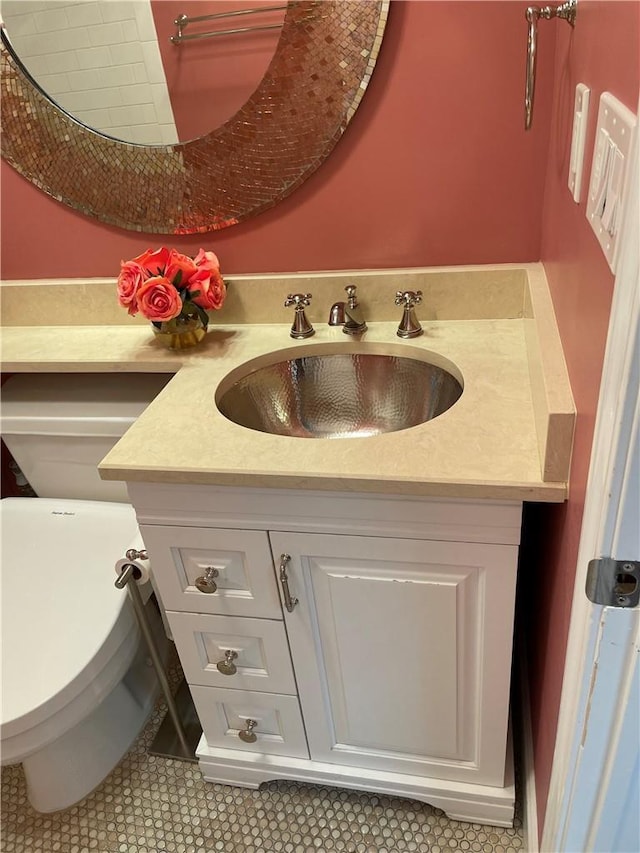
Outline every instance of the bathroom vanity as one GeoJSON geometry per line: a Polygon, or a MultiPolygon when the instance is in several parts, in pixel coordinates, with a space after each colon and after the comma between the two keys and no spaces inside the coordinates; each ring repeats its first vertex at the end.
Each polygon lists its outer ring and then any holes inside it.
{"type": "Polygon", "coordinates": [[[102,478],[127,482],[168,620],[204,732],[197,754],[205,779],[252,787],[270,779],[287,778],[377,791],[426,801],[461,819],[505,825],[512,823],[515,794],[509,732],[509,696],[517,562],[523,501],[564,501],[570,461],[574,411],[551,304],[542,267],[531,266],[267,278],[255,325],[233,324],[233,312],[243,300],[241,287],[225,324],[212,327],[202,347],[184,355],[159,350],[145,327],[66,327],[62,337],[49,329],[5,329],[3,351],[6,370],[165,371],[177,374],[99,466],[102,478]],[[464,388],[460,399],[439,417],[409,429],[357,439],[304,439],[250,430],[222,416],[215,402],[233,379],[280,359],[339,352],[406,356],[448,368],[464,388]],[[355,341],[326,325],[326,309],[343,289],[346,281],[358,280],[369,329],[355,341]],[[393,299],[401,280],[425,292],[421,314],[425,335],[410,341],[399,341],[393,299]],[[311,290],[322,311],[310,314],[317,335],[305,341],[291,341],[281,298],[296,290],[311,290]]]}
{"type": "Polygon", "coordinates": [[[204,732],[197,752],[205,779],[253,787],[272,778],[289,778],[365,789],[425,800],[462,819],[510,825],[513,815],[514,785],[507,757],[509,695],[513,618],[521,504],[365,496],[301,491],[133,483],[129,486],[163,603],[204,732]]]}

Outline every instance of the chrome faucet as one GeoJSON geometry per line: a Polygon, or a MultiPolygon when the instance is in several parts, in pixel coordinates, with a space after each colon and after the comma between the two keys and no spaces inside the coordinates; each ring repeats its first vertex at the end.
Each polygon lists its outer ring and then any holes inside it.
{"type": "Polygon", "coordinates": [[[290,336],[295,339],[305,339],[314,335],[315,331],[305,315],[305,308],[310,305],[312,294],[297,293],[288,295],[284,303],[284,308],[294,306],[295,310],[294,319],[290,332],[290,336]]]}
{"type": "Polygon", "coordinates": [[[423,334],[423,330],[415,315],[415,305],[420,304],[422,300],[422,291],[397,291],[394,304],[403,306],[403,315],[397,331],[398,336],[405,339],[413,338],[423,334]]]}
{"type": "Polygon", "coordinates": [[[343,325],[343,333],[355,336],[364,333],[367,328],[362,312],[357,300],[356,291],[357,289],[355,285],[350,285],[344,288],[347,295],[347,301],[340,301],[335,303],[331,306],[329,320],[329,326],[343,325]]]}

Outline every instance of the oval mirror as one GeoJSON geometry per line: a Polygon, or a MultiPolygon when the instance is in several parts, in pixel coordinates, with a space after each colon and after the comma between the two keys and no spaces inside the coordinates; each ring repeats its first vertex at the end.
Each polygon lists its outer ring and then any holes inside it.
{"type": "MultiPolygon", "coordinates": [[[[226,108],[233,113],[199,136],[200,130],[188,130],[189,142],[155,145],[124,142],[84,124],[54,101],[32,77],[6,31],[2,30],[2,156],[23,175],[52,197],[108,224],[150,233],[196,233],[220,229],[237,223],[268,208],[291,193],[326,159],[357,109],[372,74],[384,31],[390,1],[364,2],[357,0],[298,0],[281,11],[261,9],[260,15],[282,14],[276,50],[256,86],[244,103],[226,108]]],[[[175,50],[185,52],[231,39],[244,39],[247,33],[184,40],[175,50]]],[[[96,0],[65,4],[75,10],[127,5],[127,0],[96,0]]],[[[230,18],[189,22],[182,35],[197,35],[203,26],[218,29],[230,18]]],[[[126,44],[134,44],[133,31],[120,29],[126,44]]],[[[193,103],[212,98],[200,89],[193,103]]],[[[152,4],[155,0],[133,0],[135,7],[152,4]]],[[[51,5],[48,1],[40,4],[43,16],[51,5]]],[[[160,10],[174,3],[159,2],[160,10]]],[[[201,12],[203,3],[194,4],[201,12]]]]}
{"type": "Polygon", "coordinates": [[[287,2],[270,0],[100,0],[2,0],[2,13],[6,32],[14,50],[30,76],[49,98],[82,124],[122,141],[146,144],[175,144],[199,137],[222,125],[241,108],[259,85],[277,48],[287,2]]]}

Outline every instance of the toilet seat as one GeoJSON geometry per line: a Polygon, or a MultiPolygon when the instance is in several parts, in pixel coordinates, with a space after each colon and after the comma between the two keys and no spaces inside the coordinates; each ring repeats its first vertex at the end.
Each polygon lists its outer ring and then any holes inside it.
{"type": "Polygon", "coordinates": [[[125,674],[135,654],[140,634],[126,590],[115,589],[114,564],[129,547],[143,547],[133,508],[127,504],[34,498],[10,498],[0,501],[2,569],[2,697],[0,719],[3,764],[21,760],[70,729],[104,698],[125,674]]]}

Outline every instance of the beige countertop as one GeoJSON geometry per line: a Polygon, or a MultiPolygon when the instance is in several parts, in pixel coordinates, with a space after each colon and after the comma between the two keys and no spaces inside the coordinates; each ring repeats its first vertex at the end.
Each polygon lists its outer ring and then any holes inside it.
{"type": "MultiPolygon", "coordinates": [[[[176,374],[99,466],[102,479],[155,482],[235,485],[500,500],[563,501],[566,497],[574,417],[573,404],[544,273],[537,264],[492,269],[467,267],[463,270],[477,304],[473,310],[444,309],[434,294],[430,308],[420,312],[425,335],[408,342],[396,337],[397,320],[377,319],[378,289],[404,285],[398,274],[383,273],[368,287],[369,303],[363,298],[370,329],[356,342],[336,328],[317,321],[315,337],[300,342],[289,338],[290,316],[287,323],[215,323],[199,347],[179,354],[160,348],[147,325],[58,325],[54,327],[15,325],[2,329],[3,371],[167,372],[176,374]],[[215,407],[215,390],[228,373],[249,361],[273,361],[274,352],[284,356],[333,351],[369,351],[410,355],[440,364],[453,363],[465,387],[460,400],[442,416],[411,429],[360,439],[312,439],[277,436],[246,429],[225,419],[215,407]]],[[[411,271],[413,285],[438,288],[446,271],[411,271]]],[[[328,287],[318,278],[310,283],[322,293],[322,305],[343,288],[346,279],[333,274],[328,287]]],[[[293,276],[273,279],[279,290],[307,289],[293,276]]]]}

